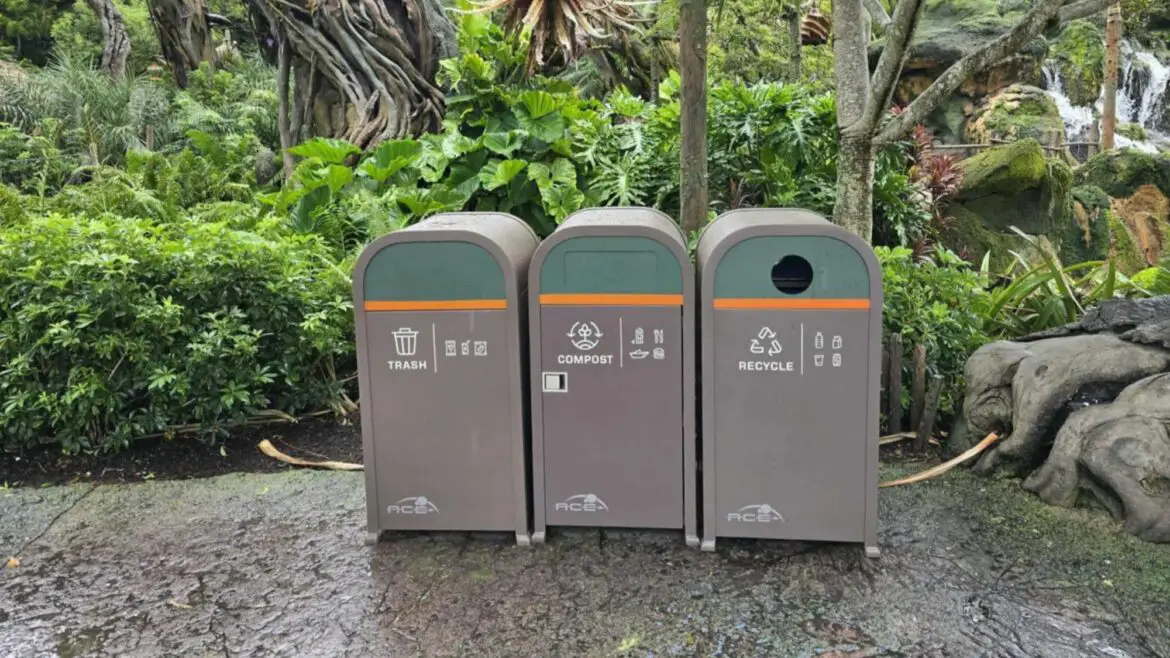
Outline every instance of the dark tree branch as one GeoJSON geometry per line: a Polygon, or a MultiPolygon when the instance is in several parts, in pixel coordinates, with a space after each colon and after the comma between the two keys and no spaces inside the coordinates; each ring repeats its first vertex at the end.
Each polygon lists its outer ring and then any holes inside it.
{"type": "Polygon", "coordinates": [[[205,14],[206,20],[209,25],[220,27],[232,27],[233,23],[230,19],[222,15],[209,12],[205,14]]]}
{"type": "Polygon", "coordinates": [[[1082,0],[1065,5],[1059,10],[1058,17],[1059,22],[1063,23],[1082,18],[1085,18],[1101,12],[1106,8],[1110,0],[1082,0]]]}
{"type": "Polygon", "coordinates": [[[951,66],[908,106],[906,110],[887,123],[877,134],[876,143],[881,144],[898,140],[920,123],[969,78],[1019,51],[1025,44],[1037,36],[1057,15],[1065,0],[1039,0],[1032,10],[1011,30],[975,52],[963,58],[951,66]]]}
{"type": "MultiPolygon", "coordinates": [[[[887,32],[892,20],[879,0],[864,0],[865,7],[874,22],[875,22],[882,28],[883,32],[887,32]]],[[[897,13],[897,6],[895,9],[895,16],[897,13]]],[[[901,3],[897,5],[900,7],[901,3]]]]}
{"type": "Polygon", "coordinates": [[[901,0],[895,7],[893,18],[886,30],[886,43],[870,81],[872,102],[866,109],[866,121],[871,130],[876,126],[879,118],[888,107],[899,78],[910,52],[909,46],[926,0],[901,0]]]}

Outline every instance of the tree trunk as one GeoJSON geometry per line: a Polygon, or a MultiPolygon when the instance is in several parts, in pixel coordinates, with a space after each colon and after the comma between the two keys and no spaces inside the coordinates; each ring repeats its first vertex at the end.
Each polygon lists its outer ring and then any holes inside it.
{"type": "Polygon", "coordinates": [[[1101,139],[1101,150],[1109,150],[1114,148],[1114,137],[1116,122],[1116,102],[1119,60],[1119,45],[1121,38],[1122,24],[1121,7],[1119,1],[1114,1],[1109,7],[1107,12],[1105,69],[1101,139]]]}
{"type": "Polygon", "coordinates": [[[707,178],[707,100],[706,77],[707,39],[706,35],[707,21],[706,0],[681,0],[679,19],[680,41],[680,72],[682,80],[681,125],[681,226],[687,235],[699,230],[706,222],[708,201],[707,178]]]}
{"type": "Polygon", "coordinates": [[[440,58],[455,55],[454,28],[443,12],[442,0],[248,0],[261,43],[270,52],[277,44],[286,43],[291,56],[292,75],[297,85],[294,107],[281,118],[298,139],[304,133],[340,138],[364,148],[385,140],[401,138],[439,128],[444,114],[444,94],[433,82],[440,58]]]}
{"type": "Polygon", "coordinates": [[[833,38],[837,99],[837,121],[839,133],[837,184],[837,196],[833,214],[833,222],[870,242],[872,235],[872,187],[874,167],[872,145],[872,128],[867,118],[871,100],[866,50],[870,38],[868,18],[860,0],[835,0],[833,4],[833,38]]]}
{"type": "Polygon", "coordinates": [[[125,78],[128,57],[130,53],[131,46],[122,15],[111,0],[87,0],[89,6],[93,12],[101,27],[103,42],[103,52],[101,62],[101,70],[106,74],[117,79],[125,78]]]}
{"type": "Polygon", "coordinates": [[[215,53],[207,20],[206,8],[203,0],[148,0],[147,4],[163,55],[170,67],[177,85],[186,89],[189,72],[197,69],[203,61],[214,61],[215,53]]]}
{"type": "Polygon", "coordinates": [[[869,242],[872,240],[873,224],[873,201],[874,153],[872,139],[869,134],[857,135],[842,133],[839,142],[837,169],[837,196],[833,214],[833,222],[869,242]]]}

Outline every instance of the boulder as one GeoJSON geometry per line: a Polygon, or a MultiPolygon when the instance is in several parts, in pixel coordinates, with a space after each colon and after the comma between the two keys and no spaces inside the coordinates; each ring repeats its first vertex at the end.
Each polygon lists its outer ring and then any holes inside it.
{"type": "Polygon", "coordinates": [[[1071,219],[1071,169],[1060,160],[1046,159],[1039,143],[1030,138],[1015,143],[991,148],[962,162],[963,183],[948,211],[950,218],[941,234],[944,244],[978,262],[990,251],[993,266],[998,267],[1007,263],[1013,251],[1031,251],[1031,244],[1013,231],[1012,226],[1027,234],[1041,237],[1041,242],[1059,241],[1061,230],[1071,219]]]}
{"type": "Polygon", "coordinates": [[[1113,211],[1113,200],[1101,189],[1091,184],[1073,187],[1072,222],[1066,223],[1059,240],[1059,254],[1063,263],[1070,264],[1113,258],[1118,269],[1125,274],[1133,274],[1147,267],[1146,259],[1121,216],[1113,211]]]}
{"type": "Polygon", "coordinates": [[[1077,20],[1066,24],[1050,49],[1050,55],[1060,77],[1064,92],[1072,104],[1078,106],[1093,106],[1100,96],[1104,77],[1105,44],[1103,31],[1100,27],[1086,20],[1077,20]]]}
{"type": "Polygon", "coordinates": [[[1125,521],[1125,530],[1148,541],[1170,542],[1170,296],[1141,300],[1112,300],[1088,312],[1079,322],[1014,341],[999,341],[981,347],[967,361],[962,436],[969,441],[995,431],[1003,438],[980,457],[973,470],[984,475],[1001,472],[1027,477],[1023,485],[1051,504],[1070,506],[1093,499],[1125,521]]]}
{"type": "Polygon", "coordinates": [[[1120,198],[1130,196],[1142,185],[1153,184],[1165,193],[1170,191],[1170,155],[1146,153],[1135,149],[1118,149],[1102,152],[1092,157],[1076,170],[1075,185],[1093,185],[1101,189],[1112,198],[1120,198]]]}
{"type": "Polygon", "coordinates": [[[1046,146],[1059,149],[1066,145],[1065,125],[1056,104],[1048,94],[1036,87],[1016,84],[1011,85],[987,98],[974,112],[964,130],[966,141],[971,143],[990,144],[1015,141],[1025,138],[1034,139],[1046,146]]]}
{"type": "Polygon", "coordinates": [[[1056,506],[1074,507],[1087,495],[1110,511],[1115,518],[1123,519],[1125,531],[1150,542],[1170,542],[1170,385],[1170,374],[1164,373],[1142,379],[1124,389],[1112,403],[1093,406],[1073,412],[1059,430],[1047,460],[1025,480],[1024,487],[1038,494],[1041,499],[1056,506]]]}
{"type": "Polygon", "coordinates": [[[1170,237],[1170,155],[1146,153],[1132,149],[1123,149],[1100,153],[1093,157],[1076,171],[1075,180],[1078,189],[1089,190],[1095,189],[1108,196],[1108,207],[1114,218],[1113,234],[1117,242],[1115,251],[1123,271],[1130,272],[1159,263],[1165,258],[1167,242],[1170,237]]]}

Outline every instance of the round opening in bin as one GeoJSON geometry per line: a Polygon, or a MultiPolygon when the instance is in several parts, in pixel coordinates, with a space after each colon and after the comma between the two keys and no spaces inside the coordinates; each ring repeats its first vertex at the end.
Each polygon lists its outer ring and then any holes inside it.
{"type": "Polygon", "coordinates": [[[813,277],[813,270],[808,260],[796,255],[786,255],[771,269],[771,277],[773,285],[782,293],[793,295],[802,293],[810,287],[813,277]]]}

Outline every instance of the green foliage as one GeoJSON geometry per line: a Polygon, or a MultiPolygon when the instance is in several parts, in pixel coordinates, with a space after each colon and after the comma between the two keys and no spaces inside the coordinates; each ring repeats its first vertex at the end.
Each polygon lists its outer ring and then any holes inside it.
{"type": "Polygon", "coordinates": [[[11,46],[16,57],[30,60],[38,64],[44,64],[48,59],[51,42],[51,28],[58,15],[74,4],[75,0],[0,0],[0,42],[11,46]]]}
{"type": "MultiPolygon", "coordinates": [[[[993,288],[984,301],[986,305],[982,313],[987,323],[988,333],[995,337],[1009,338],[1057,327],[1077,320],[1087,308],[1116,297],[1145,297],[1170,293],[1170,272],[1165,265],[1144,269],[1130,278],[1120,271],[1115,260],[1091,261],[1065,266],[1051,248],[1019,230],[1014,231],[1028,242],[1039,256],[1036,263],[1030,262],[1020,254],[1012,253],[1013,260],[1007,269],[996,277],[1003,285],[993,288]]],[[[985,257],[982,270],[989,274],[989,258],[985,257]]]]}
{"type": "MultiPolygon", "coordinates": [[[[916,260],[910,248],[878,248],[876,252],[882,265],[884,294],[883,325],[885,334],[900,333],[906,345],[922,345],[926,348],[928,373],[942,375],[944,384],[941,408],[950,410],[964,391],[963,369],[968,356],[988,340],[984,332],[984,278],[955,255],[944,249],[937,249],[931,259],[916,260]]],[[[905,364],[904,381],[909,381],[911,364],[908,359],[905,364]]],[[[908,399],[903,407],[908,408],[908,399]]]]}
{"type": "MultiPolygon", "coordinates": [[[[100,63],[103,46],[103,39],[100,25],[87,3],[79,2],[59,16],[52,25],[53,53],[65,56],[75,61],[100,63]]],[[[148,66],[161,56],[161,50],[151,23],[147,6],[144,2],[133,3],[126,0],[114,0],[114,5],[122,15],[130,42],[130,55],[127,64],[127,75],[138,75],[145,71],[148,66]]]]}
{"type": "Polygon", "coordinates": [[[186,223],[167,226],[143,220],[52,215],[9,226],[0,233],[0,308],[8,309],[0,318],[0,448],[17,451],[47,440],[58,441],[66,452],[121,449],[137,437],[192,423],[208,437],[268,409],[291,413],[341,404],[345,390],[336,373],[352,372],[352,329],[349,281],[333,264],[317,238],[237,231],[223,225],[186,223]]]}
{"type": "MultiPolygon", "coordinates": [[[[708,4],[708,74],[715,83],[730,82],[745,84],[764,82],[794,82],[802,78],[802,59],[811,54],[820,55],[824,52],[813,48],[801,49],[799,43],[799,19],[803,4],[792,0],[714,0],[708,4]]],[[[676,39],[679,27],[679,0],[660,0],[657,6],[657,20],[652,30],[653,36],[663,39],[676,39]]],[[[819,74],[819,79],[832,80],[823,66],[805,67],[805,72],[819,74]]],[[[827,16],[829,7],[827,1],[822,8],[827,16]]]]}
{"type": "Polygon", "coordinates": [[[29,135],[8,124],[0,123],[0,183],[10,185],[28,193],[54,190],[62,186],[79,164],[78,160],[62,152],[57,144],[60,140],[54,138],[60,127],[59,122],[47,121],[43,127],[49,136],[42,135],[29,135]]]}
{"type": "Polygon", "coordinates": [[[116,82],[91,67],[88,62],[79,62],[63,55],[51,66],[21,81],[0,82],[0,119],[33,130],[50,118],[60,123],[59,136],[69,141],[56,146],[78,153],[89,165],[120,163],[128,150],[143,147],[152,138],[156,144],[167,143],[175,138],[168,114],[170,99],[168,89],[145,78],[132,78],[116,82]]]}

